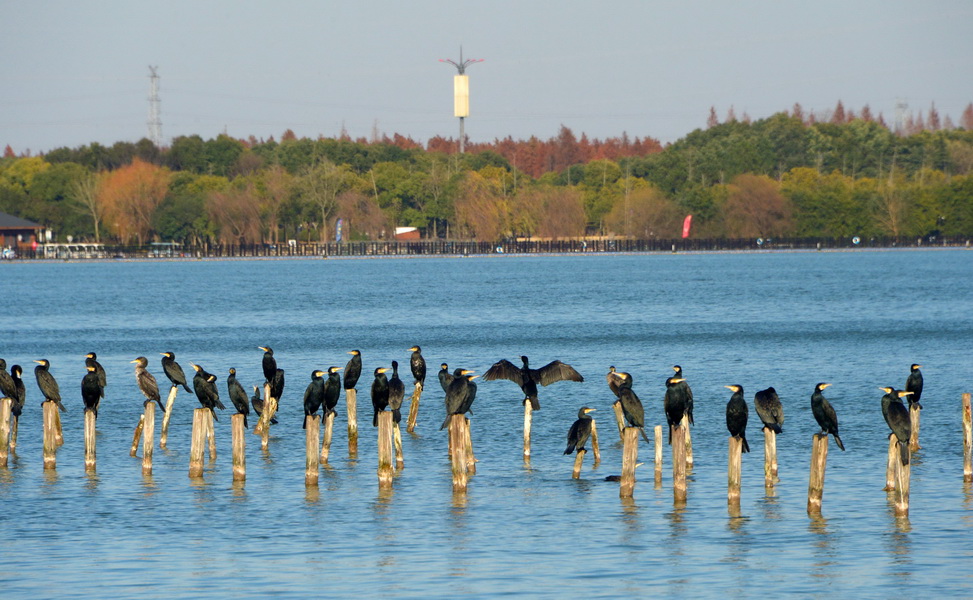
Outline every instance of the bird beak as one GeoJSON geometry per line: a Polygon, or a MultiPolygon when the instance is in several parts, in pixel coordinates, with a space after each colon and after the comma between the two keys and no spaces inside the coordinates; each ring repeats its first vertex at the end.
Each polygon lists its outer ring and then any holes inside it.
{"type": "Polygon", "coordinates": [[[824,389],[833,385],[832,383],[823,383],[821,386],[822,389],[824,389]]]}
{"type": "Polygon", "coordinates": [[[722,386],[733,391],[735,391],[736,386],[728,385],[726,385],[722,386]]]}
{"type": "Polygon", "coordinates": [[[266,352],[267,350],[268,352],[268,348],[266,347],[258,347],[258,349],[260,349],[266,352]]]}
{"type": "Polygon", "coordinates": [[[353,351],[349,351],[346,353],[353,355],[355,355],[355,352],[353,351]]]}
{"type": "Polygon", "coordinates": [[[43,364],[43,361],[41,360],[34,360],[32,361],[39,364],[43,364]]]}
{"type": "Polygon", "coordinates": [[[891,388],[885,387],[879,387],[877,388],[887,393],[891,392],[891,388]]]}
{"type": "Polygon", "coordinates": [[[897,393],[900,398],[915,394],[911,391],[901,391],[897,393]]]}
{"type": "Polygon", "coordinates": [[[586,414],[591,412],[595,412],[597,410],[594,408],[587,408],[585,411],[586,414]]]}
{"type": "Polygon", "coordinates": [[[671,383],[679,383],[685,381],[685,379],[683,378],[673,378],[672,380],[671,378],[671,383]]]}
{"type": "Polygon", "coordinates": [[[132,363],[136,363],[140,361],[136,360],[138,359],[130,361],[130,365],[132,363]]]}
{"type": "Polygon", "coordinates": [[[377,370],[379,371],[377,372],[381,373],[385,373],[389,371],[391,369],[385,368],[381,368],[377,370]]]}
{"type": "Polygon", "coordinates": [[[479,377],[479,375],[473,375],[469,377],[470,381],[479,377]]]}
{"type": "Polygon", "coordinates": [[[463,375],[466,375],[474,373],[476,371],[465,369],[462,372],[463,375]]]}

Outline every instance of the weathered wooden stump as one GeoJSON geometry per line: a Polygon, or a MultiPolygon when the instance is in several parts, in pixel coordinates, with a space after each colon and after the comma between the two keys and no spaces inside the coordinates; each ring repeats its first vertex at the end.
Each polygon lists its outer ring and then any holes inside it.
{"type": "Polygon", "coordinates": [[[764,435],[764,463],[765,487],[773,487],[779,482],[776,443],[776,433],[772,430],[766,427],[763,429],[764,435]]]}
{"type": "Polygon", "coordinates": [[[56,427],[58,408],[54,402],[49,401],[45,401],[42,406],[43,414],[43,465],[45,470],[56,468],[56,454],[58,446],[56,439],[56,427]]]}
{"type": "Polygon", "coordinates": [[[467,475],[476,475],[476,460],[473,448],[471,436],[471,424],[470,419],[464,417],[465,422],[464,427],[464,442],[466,451],[467,467],[467,475]]]}
{"type": "Polygon", "coordinates": [[[404,460],[400,427],[399,423],[394,423],[392,424],[393,432],[393,437],[394,453],[396,465],[396,469],[400,469],[404,467],[404,460]]]}
{"type": "Polygon", "coordinates": [[[209,460],[212,461],[216,460],[217,454],[215,436],[215,422],[213,410],[208,410],[206,418],[206,436],[208,441],[209,453],[209,460]]]}
{"type": "Polygon", "coordinates": [[[175,400],[178,393],[178,386],[173,385],[169,391],[165,407],[165,413],[162,422],[160,436],[160,448],[165,449],[167,444],[169,425],[175,400]]]}
{"type": "Polygon", "coordinates": [[[672,441],[671,446],[673,469],[673,488],[674,502],[678,504],[686,503],[687,497],[686,472],[687,468],[686,449],[686,427],[679,425],[672,428],[672,441]]]}
{"type": "Polygon", "coordinates": [[[357,455],[358,451],[358,436],[357,413],[357,393],[355,389],[345,389],[347,417],[348,419],[347,425],[348,437],[348,449],[349,455],[353,457],[357,455]]]}
{"type": "Polygon", "coordinates": [[[524,417],[523,440],[523,458],[525,462],[530,462],[531,446],[530,441],[531,443],[532,406],[529,399],[524,402],[524,417]]]}
{"type": "Polygon", "coordinates": [[[896,488],[895,464],[900,461],[899,452],[896,439],[894,435],[889,437],[889,444],[887,453],[886,484],[882,491],[893,492],[896,488]]]}
{"type": "Polygon", "coordinates": [[[278,399],[270,397],[270,383],[264,383],[264,407],[253,433],[261,436],[261,446],[262,450],[267,450],[269,445],[269,432],[271,425],[271,421],[274,417],[278,408],[278,399]]]}
{"type": "Polygon", "coordinates": [[[919,442],[920,414],[920,410],[917,404],[913,404],[909,409],[911,429],[911,432],[909,441],[910,451],[915,451],[921,449],[919,442]]]}
{"type": "Polygon", "coordinates": [[[908,464],[903,465],[901,460],[895,460],[895,472],[896,488],[893,493],[894,501],[894,512],[897,517],[907,517],[909,513],[910,481],[911,475],[911,450],[908,464]]]}
{"type": "Polygon", "coordinates": [[[305,417],[306,457],[305,486],[317,485],[319,477],[320,453],[319,449],[321,416],[316,414],[305,417]]]}
{"type": "Polygon", "coordinates": [[[813,434],[812,441],[812,449],[808,491],[807,512],[810,515],[820,514],[823,496],[829,440],[828,434],[813,434]]]}
{"type": "Polygon", "coordinates": [[[739,505],[741,496],[742,453],[743,440],[738,436],[730,436],[728,446],[728,490],[727,494],[728,504],[733,505],[739,505]]]}
{"type": "Polygon", "coordinates": [[[10,434],[10,440],[9,444],[10,450],[15,450],[17,446],[17,440],[19,425],[19,416],[14,415],[12,418],[10,434]]]}
{"type": "Polygon", "coordinates": [[[155,402],[148,402],[144,404],[143,425],[143,442],[142,471],[143,475],[151,475],[152,471],[154,439],[155,413],[155,402]]]}
{"type": "Polygon", "coordinates": [[[596,466],[601,462],[601,455],[597,428],[595,420],[592,418],[591,427],[591,432],[590,436],[594,460],[593,464],[596,466]]]}
{"type": "Polygon", "coordinates": [[[625,427],[623,433],[622,473],[621,472],[619,494],[620,498],[629,498],[633,497],[635,484],[635,472],[638,460],[638,448],[639,430],[635,427],[625,427]]]}
{"type": "Polygon", "coordinates": [[[4,397],[0,399],[0,467],[7,467],[10,444],[11,423],[12,409],[12,398],[4,397]]]}
{"type": "Polygon", "coordinates": [[[130,456],[133,457],[137,456],[138,447],[141,440],[145,421],[145,416],[144,413],[140,416],[139,421],[134,430],[132,445],[130,451],[130,456]]]}
{"type": "Polygon", "coordinates": [[[58,448],[64,444],[63,431],[62,427],[60,409],[59,409],[54,412],[54,427],[55,443],[58,448]]]}
{"type": "Polygon", "coordinates": [[[964,393],[962,396],[962,416],[963,438],[963,464],[964,482],[973,482],[973,416],[971,416],[971,393],[964,393]]]}
{"type": "Polygon", "coordinates": [[[86,470],[94,470],[96,467],[96,418],[93,410],[84,412],[84,438],[85,466],[86,470]]]}
{"type": "Polygon", "coordinates": [[[328,464],[332,439],[335,416],[335,412],[329,412],[325,420],[324,432],[320,455],[320,463],[324,465],[328,464]]]}
{"type": "Polygon", "coordinates": [[[619,434],[620,440],[624,441],[624,436],[623,432],[625,427],[624,422],[623,412],[620,400],[616,400],[613,404],[613,409],[619,434]]]}
{"type": "Polygon", "coordinates": [[[687,468],[691,468],[694,463],[692,443],[690,427],[688,414],[684,414],[680,424],[685,431],[685,460],[687,468]]]}
{"type": "Polygon", "coordinates": [[[378,416],[378,479],[380,488],[387,488],[391,487],[394,475],[393,458],[393,430],[392,413],[389,411],[381,411],[378,416]]]}
{"type": "Polygon", "coordinates": [[[577,451],[572,473],[572,479],[579,479],[583,463],[583,459],[586,453],[586,449],[582,449],[577,451]]]}
{"type": "Polygon", "coordinates": [[[448,432],[449,442],[449,451],[451,459],[452,470],[453,492],[467,493],[467,478],[468,463],[466,455],[466,434],[465,430],[467,421],[463,414],[455,414],[450,417],[448,432]]]}
{"type": "Polygon", "coordinates": [[[231,415],[231,432],[232,454],[233,481],[244,481],[246,477],[245,439],[246,429],[244,425],[245,415],[239,413],[231,415]]]}
{"type": "Polygon", "coordinates": [[[407,433],[413,433],[416,425],[420,400],[423,389],[421,382],[415,382],[414,389],[410,401],[410,408],[407,420],[407,433]]]}
{"type": "Polygon", "coordinates": [[[210,413],[210,410],[206,408],[198,408],[193,410],[193,420],[190,451],[189,476],[191,478],[203,477],[203,467],[204,453],[207,434],[207,417],[210,413]]]}
{"type": "Polygon", "coordinates": [[[654,426],[654,459],[655,481],[661,484],[663,465],[663,429],[661,425],[654,426]]]}

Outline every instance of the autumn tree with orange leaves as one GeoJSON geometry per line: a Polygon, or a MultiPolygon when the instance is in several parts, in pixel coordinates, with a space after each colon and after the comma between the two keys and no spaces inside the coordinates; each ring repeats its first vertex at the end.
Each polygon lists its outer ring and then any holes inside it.
{"type": "Polygon", "coordinates": [[[242,188],[234,188],[226,191],[210,193],[206,201],[206,208],[211,221],[219,224],[219,239],[226,244],[249,244],[258,242],[261,238],[261,214],[260,207],[261,199],[252,184],[242,188]]]}
{"type": "Polygon", "coordinates": [[[140,245],[149,238],[153,214],[167,194],[170,176],[169,170],[143,161],[137,158],[130,164],[104,174],[98,187],[97,200],[101,207],[106,226],[123,242],[129,243],[133,241],[140,245]]]}
{"type": "Polygon", "coordinates": [[[764,175],[743,174],[735,178],[729,187],[729,192],[723,208],[723,214],[726,236],[736,238],[780,237],[794,233],[793,212],[793,203],[780,192],[780,183],[764,175]]]}

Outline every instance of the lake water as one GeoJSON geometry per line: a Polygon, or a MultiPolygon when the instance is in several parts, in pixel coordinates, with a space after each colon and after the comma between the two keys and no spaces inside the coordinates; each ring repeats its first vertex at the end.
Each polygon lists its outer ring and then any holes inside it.
{"type": "Polygon", "coordinates": [[[50,263],[0,263],[2,358],[24,366],[28,394],[16,451],[0,474],[0,598],[208,597],[435,597],[518,595],[547,598],[632,596],[765,597],[789,594],[840,597],[969,596],[973,587],[973,489],[962,481],[961,394],[973,389],[973,252],[965,250],[792,253],[526,256],[415,259],[50,263]],[[156,450],[153,475],[142,477],[140,460],[127,453],[142,405],[130,361],[143,354],[161,382],[160,352],[172,350],[187,371],[191,361],[216,374],[223,399],[227,368],[235,367],[244,386],[262,382],[260,345],[271,345],[288,379],[267,453],[248,434],[246,482],[233,484],[228,410],[216,425],[219,454],[197,481],[187,476],[193,397],[183,392],[176,401],[167,450],[156,450]],[[653,484],[650,447],[643,444],[634,501],[622,501],[607,475],[620,473],[621,454],[604,377],[610,364],[632,374],[650,425],[664,423],[661,398],[673,364],[681,364],[695,395],[694,464],[686,507],[674,507],[668,447],[661,488],[653,484]],[[435,374],[441,361],[483,372],[496,360],[525,354],[536,367],[558,358],[575,366],[587,381],[557,383],[540,390],[541,411],[534,415],[532,461],[523,463],[521,391],[510,381],[480,382],[471,425],[478,466],[465,497],[452,494],[441,394],[435,374]],[[342,397],[331,457],[317,487],[305,488],[301,398],[312,370],[346,363],[349,349],[361,349],[365,367],[359,387],[360,453],[349,458],[342,397]],[[403,433],[405,465],[387,494],[377,488],[376,439],[367,411],[372,369],[398,359],[409,390],[408,347],[420,343],[430,368],[415,436],[403,433]],[[887,428],[881,416],[879,386],[903,386],[912,362],[922,363],[926,381],[919,450],[913,460],[910,518],[895,519],[884,487],[887,428]],[[813,385],[826,380],[848,452],[831,447],[821,519],[805,513],[812,433],[818,432],[808,406],[813,385]],[[752,409],[739,515],[726,508],[726,384],[742,384],[752,409]],[[31,371],[40,357],[49,359],[65,400],[64,437],[55,472],[42,470],[40,394],[31,371]],[[764,487],[759,422],[751,406],[754,391],[776,387],[786,410],[784,432],[778,439],[781,484],[769,492],[764,487]],[[98,424],[97,472],[85,473],[80,385],[87,351],[96,351],[109,376],[98,424]],[[566,431],[583,405],[597,408],[603,462],[593,469],[589,452],[580,480],[571,480],[572,458],[562,455],[566,431]]]}

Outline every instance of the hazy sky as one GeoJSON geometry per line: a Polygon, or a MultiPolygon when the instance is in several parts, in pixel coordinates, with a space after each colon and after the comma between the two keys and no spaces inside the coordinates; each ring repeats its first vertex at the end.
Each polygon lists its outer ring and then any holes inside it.
{"type": "Polygon", "coordinates": [[[452,112],[452,68],[436,59],[465,57],[486,59],[470,67],[471,112],[465,127],[471,141],[554,136],[562,124],[591,137],[650,136],[669,143],[704,125],[712,105],[722,119],[730,107],[757,120],[800,103],[807,110],[828,111],[840,100],[855,111],[867,104],[893,123],[897,101],[907,101],[910,111],[927,111],[934,101],[941,115],[957,119],[973,97],[973,4],[968,0],[857,0],[692,2],[687,0],[598,2],[509,0],[451,1],[275,1],[207,0],[147,2],[140,0],[0,2],[0,148],[8,144],[18,153],[98,142],[134,141],[147,136],[149,64],[159,67],[163,139],[184,135],[278,138],[288,127],[300,136],[337,136],[344,127],[352,137],[399,133],[423,142],[436,134],[455,138],[459,128],[452,112]]]}

